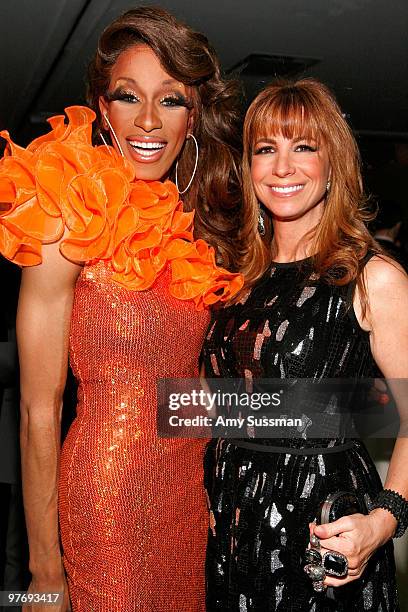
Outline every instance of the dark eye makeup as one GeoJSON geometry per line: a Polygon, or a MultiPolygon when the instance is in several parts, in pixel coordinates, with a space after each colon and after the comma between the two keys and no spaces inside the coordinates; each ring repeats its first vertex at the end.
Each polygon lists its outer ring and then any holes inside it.
{"type": "MultiPolygon", "coordinates": [[[[262,145],[255,148],[253,152],[254,155],[258,155],[263,154],[272,153],[276,151],[276,146],[272,144],[262,145]]],[[[310,144],[303,143],[293,145],[296,152],[317,152],[318,148],[310,144]]]]}
{"type": "Polygon", "coordinates": [[[163,105],[171,107],[181,107],[179,106],[185,107],[189,110],[191,110],[193,106],[192,101],[187,98],[181,94],[171,94],[163,97],[160,101],[163,105]]]}
{"type": "MultiPolygon", "coordinates": [[[[121,88],[117,88],[112,92],[108,92],[103,96],[107,102],[120,101],[133,104],[140,101],[140,98],[135,93],[121,88]]],[[[192,101],[181,94],[177,93],[173,93],[164,96],[160,99],[160,103],[164,106],[169,107],[184,107],[190,110],[193,106],[192,101]]]]}
{"type": "Polygon", "coordinates": [[[309,144],[298,144],[296,147],[297,150],[306,151],[315,152],[317,151],[317,147],[309,144]]]}
{"type": "Polygon", "coordinates": [[[122,101],[132,103],[140,100],[134,93],[128,91],[121,88],[117,88],[112,92],[106,92],[104,97],[107,102],[118,101],[122,101]]]}
{"type": "Polygon", "coordinates": [[[257,147],[253,150],[253,154],[256,155],[263,154],[271,152],[271,149],[274,148],[270,145],[266,145],[268,146],[263,146],[257,147]]]}

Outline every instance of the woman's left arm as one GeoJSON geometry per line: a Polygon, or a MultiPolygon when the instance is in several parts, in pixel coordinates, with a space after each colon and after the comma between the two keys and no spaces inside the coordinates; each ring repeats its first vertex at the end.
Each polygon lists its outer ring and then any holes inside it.
{"type": "MultiPolygon", "coordinates": [[[[408,417],[408,317],[408,276],[398,264],[388,258],[375,256],[365,267],[365,281],[368,297],[368,307],[364,317],[362,311],[359,294],[355,296],[354,308],[361,327],[370,333],[371,350],[374,358],[385,378],[389,379],[389,383],[400,414],[400,435],[396,441],[390,463],[384,488],[393,490],[408,500],[408,478],[406,468],[408,464],[408,440],[407,427],[408,417]]],[[[326,576],[325,584],[329,586],[339,586],[356,579],[360,577],[369,559],[376,549],[393,537],[398,523],[392,513],[382,508],[373,509],[368,515],[358,514],[344,517],[332,523],[314,527],[314,533],[322,540],[321,544],[324,549],[335,550],[347,556],[349,564],[348,576],[341,579],[326,576]]]]}

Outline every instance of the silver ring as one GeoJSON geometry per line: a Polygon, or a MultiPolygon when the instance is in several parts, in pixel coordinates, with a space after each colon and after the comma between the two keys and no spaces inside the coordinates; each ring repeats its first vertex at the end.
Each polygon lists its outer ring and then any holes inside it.
{"type": "Polygon", "coordinates": [[[313,584],[313,588],[315,592],[324,592],[327,588],[327,586],[322,582],[324,581],[315,581],[311,584],[313,584]]]}
{"type": "Polygon", "coordinates": [[[305,562],[309,564],[313,564],[320,565],[322,564],[322,556],[320,552],[315,548],[307,548],[305,551],[304,558],[305,562]]]}
{"type": "Polygon", "coordinates": [[[310,537],[310,543],[312,547],[318,550],[320,550],[320,539],[314,534],[313,533],[310,537]]]}
{"type": "Polygon", "coordinates": [[[326,576],[326,572],[323,566],[321,565],[312,564],[308,564],[304,567],[304,571],[313,582],[319,582],[324,580],[326,576]]]}

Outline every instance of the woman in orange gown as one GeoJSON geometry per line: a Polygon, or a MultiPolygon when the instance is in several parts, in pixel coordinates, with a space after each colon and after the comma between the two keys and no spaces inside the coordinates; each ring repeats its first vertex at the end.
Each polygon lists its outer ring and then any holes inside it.
{"type": "Polygon", "coordinates": [[[209,318],[208,305],[227,299],[241,288],[242,278],[215,264],[215,251],[203,238],[217,246],[224,265],[228,267],[238,198],[234,125],[236,121],[234,88],[221,80],[218,61],[206,40],[160,9],[142,8],[127,12],[104,31],[89,74],[89,97],[105,140],[110,135],[113,146],[91,146],[93,111],[82,106],[66,109],[67,117],[51,118],[51,132],[21,149],[10,140],[0,168],[0,250],[7,258],[24,267],[18,318],[21,377],[23,487],[30,548],[31,592],[63,592],[57,611],[94,612],[204,611],[204,556],[207,519],[201,471],[204,440],[159,439],[156,430],[156,379],[197,376],[200,349],[209,318]],[[60,418],[68,355],[79,384],[77,415],[60,452],[60,418]],[[186,193],[183,206],[170,177],[175,176],[186,193]],[[193,237],[193,208],[196,218],[193,237]]]}

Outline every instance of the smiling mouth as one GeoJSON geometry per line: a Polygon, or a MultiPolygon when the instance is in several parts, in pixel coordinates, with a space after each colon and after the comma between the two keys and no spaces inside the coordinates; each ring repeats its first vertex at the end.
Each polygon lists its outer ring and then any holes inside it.
{"type": "Polygon", "coordinates": [[[286,186],[270,186],[270,189],[275,193],[285,195],[291,195],[300,191],[304,188],[304,185],[300,184],[296,185],[286,186]]]}
{"type": "Polygon", "coordinates": [[[159,153],[165,148],[167,143],[160,141],[133,141],[129,140],[128,142],[131,148],[140,156],[147,158],[153,157],[159,153]]]}

